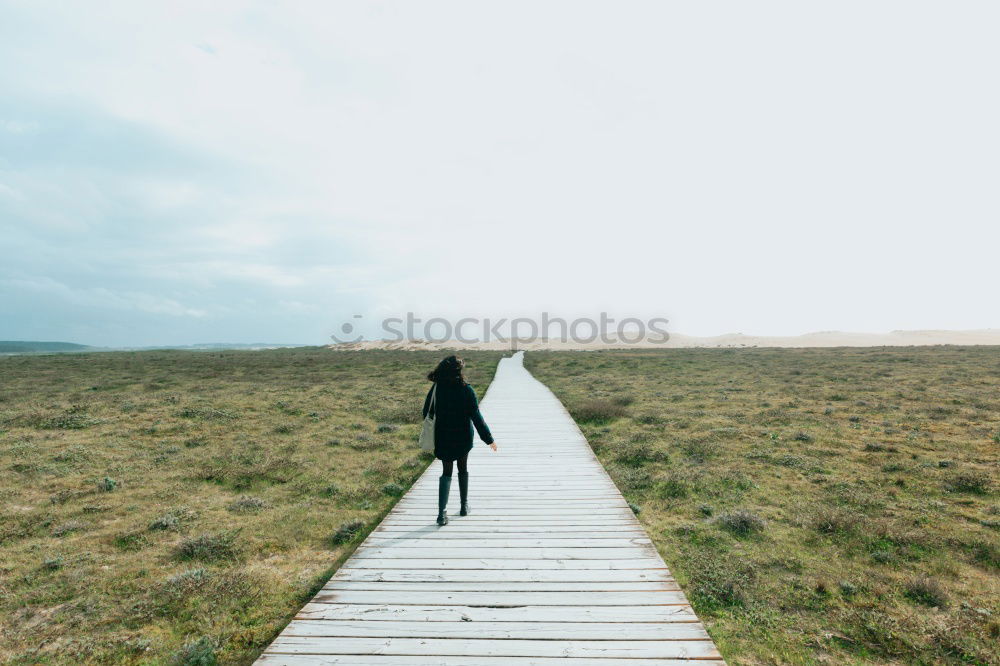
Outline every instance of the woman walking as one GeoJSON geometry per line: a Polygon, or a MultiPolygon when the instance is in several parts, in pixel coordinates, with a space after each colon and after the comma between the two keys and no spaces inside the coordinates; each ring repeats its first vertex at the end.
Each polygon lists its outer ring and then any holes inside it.
{"type": "Polygon", "coordinates": [[[438,511],[437,524],[442,525],[448,524],[446,509],[452,478],[453,464],[457,461],[461,504],[460,515],[465,516],[471,512],[468,502],[468,478],[467,459],[473,445],[473,425],[481,438],[496,452],[497,446],[480,412],[475,391],[466,381],[463,374],[464,361],[453,354],[442,360],[433,371],[428,374],[428,379],[435,384],[428,392],[423,409],[423,417],[427,417],[433,399],[435,457],[442,461],[442,475],[439,480],[438,511]]]}

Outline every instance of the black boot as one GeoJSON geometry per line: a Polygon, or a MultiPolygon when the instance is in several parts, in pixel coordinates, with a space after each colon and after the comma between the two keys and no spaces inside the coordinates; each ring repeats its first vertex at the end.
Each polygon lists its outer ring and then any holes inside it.
{"type": "Polygon", "coordinates": [[[438,504],[439,510],[437,520],[437,524],[442,526],[448,523],[448,518],[446,512],[446,507],[450,490],[451,480],[451,476],[441,476],[439,479],[439,493],[438,504]]]}
{"type": "Polygon", "coordinates": [[[460,513],[461,516],[467,516],[470,512],[470,508],[468,502],[468,473],[459,473],[458,476],[459,483],[461,504],[460,513]]]}

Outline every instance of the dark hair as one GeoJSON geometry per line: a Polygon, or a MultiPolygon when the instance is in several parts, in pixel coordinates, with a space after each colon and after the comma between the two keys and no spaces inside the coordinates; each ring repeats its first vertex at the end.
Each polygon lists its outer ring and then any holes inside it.
{"type": "Polygon", "coordinates": [[[448,383],[454,383],[464,387],[467,383],[463,374],[464,364],[463,360],[452,354],[440,361],[434,370],[427,375],[428,379],[433,382],[448,383]]]}

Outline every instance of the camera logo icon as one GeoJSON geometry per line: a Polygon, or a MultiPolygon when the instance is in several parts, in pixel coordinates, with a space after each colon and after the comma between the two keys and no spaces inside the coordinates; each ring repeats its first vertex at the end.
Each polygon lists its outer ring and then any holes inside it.
{"type": "MultiPolygon", "coordinates": [[[[331,334],[331,339],[338,344],[348,344],[360,342],[364,340],[364,335],[357,332],[358,326],[350,321],[346,321],[339,327],[338,332],[331,334]]],[[[356,320],[362,319],[362,315],[356,314],[351,317],[356,320]]]]}

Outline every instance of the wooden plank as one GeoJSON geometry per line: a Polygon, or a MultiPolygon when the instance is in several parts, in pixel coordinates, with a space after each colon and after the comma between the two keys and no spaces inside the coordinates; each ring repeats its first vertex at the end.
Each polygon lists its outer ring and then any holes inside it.
{"type": "MultiPolygon", "coordinates": [[[[561,498],[572,498],[597,502],[622,498],[618,489],[601,484],[591,483],[587,484],[556,486],[543,482],[532,484],[521,483],[515,484],[487,484],[480,478],[477,483],[470,480],[470,487],[475,496],[480,498],[533,501],[537,499],[557,500],[561,498]]],[[[439,477],[435,477],[432,485],[411,490],[412,494],[405,497],[403,501],[414,499],[437,499],[439,477]]],[[[450,495],[457,498],[459,493],[457,479],[452,481],[450,495]]]]}
{"type": "MultiPolygon", "coordinates": [[[[542,517],[522,517],[484,516],[478,514],[464,517],[456,516],[449,516],[449,525],[452,529],[498,526],[521,526],[528,527],[551,526],[575,526],[607,530],[635,528],[634,524],[626,521],[619,517],[558,516],[542,517]]],[[[385,524],[393,526],[427,527],[433,526],[436,515],[436,511],[429,521],[426,517],[416,516],[407,516],[393,517],[386,520],[385,524]]]]}
{"type": "Polygon", "coordinates": [[[373,531],[372,535],[407,533],[421,533],[427,538],[447,538],[452,537],[461,538],[467,534],[497,534],[535,538],[540,534],[577,534],[588,535],[594,538],[604,535],[615,537],[634,535],[646,535],[645,531],[634,525],[619,525],[609,526],[601,530],[583,529],[579,527],[560,525],[533,526],[525,525],[496,525],[482,524],[476,525],[457,519],[449,524],[447,530],[439,529],[437,525],[409,526],[402,524],[382,524],[373,531]]]}
{"type": "MultiPolygon", "coordinates": [[[[598,524],[607,524],[634,527],[638,526],[631,511],[624,508],[615,513],[597,513],[582,511],[564,512],[560,508],[532,514],[516,514],[502,510],[492,512],[486,511],[475,511],[476,505],[472,505],[474,511],[467,516],[459,516],[459,502],[455,502],[455,506],[448,505],[449,523],[452,517],[456,519],[456,524],[473,524],[479,522],[508,522],[523,523],[529,526],[533,523],[590,522],[598,524]]],[[[385,520],[403,522],[426,521],[428,512],[431,513],[432,524],[438,514],[436,508],[426,507],[418,511],[411,509],[391,513],[385,520]]]]}
{"type": "Polygon", "coordinates": [[[287,636],[302,637],[315,636],[352,638],[367,637],[443,639],[447,638],[494,639],[597,640],[705,640],[709,636],[700,623],[604,623],[582,622],[493,622],[485,623],[468,621],[436,622],[401,621],[294,620],[283,634],[287,636]]]}
{"type": "MultiPolygon", "coordinates": [[[[491,497],[510,500],[521,499],[532,502],[536,499],[558,499],[562,497],[576,497],[588,495],[597,495],[596,501],[603,499],[620,499],[621,496],[617,489],[604,484],[597,483],[557,485],[542,481],[535,484],[519,483],[513,484],[500,482],[487,484],[480,477],[477,482],[470,480],[470,486],[477,497],[491,497]]],[[[407,496],[404,501],[414,498],[429,499],[437,499],[437,489],[439,478],[435,478],[433,485],[415,489],[412,494],[407,496]]],[[[453,476],[451,495],[458,496],[458,485],[453,476]]]]}
{"type": "Polygon", "coordinates": [[[454,592],[439,590],[415,591],[401,591],[329,590],[323,589],[314,597],[314,601],[321,603],[383,604],[450,605],[535,606],[631,606],[654,605],[687,605],[687,601],[682,593],[675,591],[623,591],[612,594],[603,592],[454,592]]]}
{"type": "MultiPolygon", "coordinates": [[[[621,495],[618,489],[605,484],[590,483],[558,486],[542,481],[535,484],[519,483],[514,484],[506,483],[486,484],[480,477],[477,482],[470,481],[470,486],[476,497],[513,500],[520,499],[531,501],[538,499],[550,499],[557,500],[561,498],[592,499],[593,501],[621,499],[621,495]]],[[[437,499],[439,477],[435,477],[433,485],[415,489],[407,498],[437,499]]],[[[450,494],[457,498],[459,490],[457,481],[453,479],[450,494]]]]}
{"type": "Polygon", "coordinates": [[[405,605],[378,605],[332,604],[310,602],[298,613],[297,618],[304,619],[352,620],[383,621],[389,620],[435,622],[472,622],[477,623],[500,622],[561,622],[570,618],[576,622],[633,623],[692,622],[698,621],[689,605],[624,607],[608,606],[569,606],[509,607],[405,605]]]}
{"type": "MultiPolygon", "coordinates": [[[[595,484],[564,486],[560,487],[545,483],[531,484],[505,484],[485,485],[480,478],[477,486],[470,479],[470,486],[477,497],[513,500],[520,499],[531,501],[538,499],[556,499],[568,497],[580,499],[588,499],[588,495],[594,501],[621,499],[621,494],[616,488],[595,484]]],[[[406,497],[406,501],[413,498],[428,499],[437,499],[439,477],[435,477],[433,484],[423,488],[413,489],[413,494],[406,497]]],[[[458,484],[453,478],[450,494],[457,498],[459,493],[458,484]]]]}
{"type": "MultiPolygon", "coordinates": [[[[504,509],[501,515],[495,517],[506,519],[525,517],[538,519],[547,517],[562,518],[578,516],[608,517],[609,518],[626,516],[631,514],[631,510],[626,507],[569,507],[559,508],[535,508],[523,507],[504,509]]],[[[393,513],[398,516],[425,516],[430,510],[436,515],[436,505],[433,509],[429,505],[422,507],[410,505],[397,508],[399,509],[393,513]]],[[[488,515],[483,512],[478,512],[467,517],[491,517],[495,514],[488,515]]]]}
{"type": "MultiPolygon", "coordinates": [[[[265,666],[321,666],[347,664],[354,666],[426,666],[430,664],[437,666],[611,666],[613,662],[607,659],[597,658],[575,658],[570,665],[566,659],[558,657],[520,657],[454,656],[440,655],[432,658],[397,655],[301,655],[264,653],[257,662],[265,666]]],[[[725,666],[725,662],[718,660],[698,660],[693,662],[689,660],[657,659],[629,659],[628,666],[725,666]]]]}
{"type": "Polygon", "coordinates": [[[538,559],[561,560],[592,559],[619,559],[623,560],[652,557],[655,550],[651,547],[636,546],[621,548],[527,548],[523,547],[477,548],[459,548],[447,546],[436,547],[410,546],[398,544],[387,548],[371,547],[355,553],[355,558],[405,558],[409,559],[422,558],[436,559],[441,558],[504,559],[538,559]]]}
{"type": "Polygon", "coordinates": [[[429,558],[412,559],[398,558],[361,558],[354,556],[344,563],[343,568],[388,569],[454,569],[499,570],[564,569],[583,569],[596,570],[619,569],[637,569],[642,570],[667,569],[661,558],[617,559],[601,560],[575,559],[571,560],[541,559],[521,560],[513,559],[467,558],[445,558],[441,559],[429,558]]]}
{"type": "MultiPolygon", "coordinates": [[[[470,504],[474,512],[469,517],[505,517],[513,515],[526,515],[537,514],[542,516],[579,515],[595,514],[618,516],[628,516],[632,514],[629,504],[620,497],[581,497],[554,496],[546,497],[538,496],[528,491],[524,491],[524,499],[512,500],[509,495],[492,497],[475,495],[476,502],[470,504]]],[[[438,500],[436,492],[433,497],[407,499],[404,503],[397,505],[399,512],[394,509],[393,514],[416,511],[422,513],[430,510],[436,514],[438,500]]],[[[457,492],[448,501],[447,508],[457,516],[460,503],[457,492]]],[[[519,491],[512,490],[507,493],[514,493],[519,491]]]]}
{"type": "Polygon", "coordinates": [[[447,534],[432,540],[424,536],[406,537],[378,537],[370,541],[371,544],[383,548],[398,546],[399,547],[416,544],[444,548],[628,548],[632,546],[652,546],[653,542],[648,537],[591,539],[585,538],[572,538],[564,539],[555,537],[540,539],[537,535],[529,539],[514,539],[478,536],[463,537],[455,534],[447,534]]]}
{"type": "MultiPolygon", "coordinates": [[[[530,522],[548,521],[557,523],[573,520],[594,520],[624,527],[632,525],[628,517],[632,515],[630,510],[624,507],[613,512],[608,510],[597,509],[590,511],[583,509],[570,510],[552,509],[521,509],[499,510],[493,513],[480,510],[465,516],[459,516],[459,502],[455,502],[456,506],[448,506],[449,524],[453,517],[457,523],[494,522],[510,522],[524,520],[530,522]]],[[[421,508],[402,508],[392,517],[401,521],[426,520],[429,512],[436,521],[437,508],[428,506],[421,508]]]]}
{"type": "Polygon", "coordinates": [[[322,590],[412,591],[416,590],[460,592],[465,591],[531,592],[550,591],[570,591],[607,592],[669,590],[676,591],[680,589],[675,581],[656,581],[634,582],[615,581],[601,582],[533,582],[487,581],[464,582],[454,581],[415,582],[355,581],[347,581],[331,579],[323,586],[322,590]]]}
{"type": "Polygon", "coordinates": [[[271,651],[279,653],[328,655],[333,654],[351,655],[356,654],[391,654],[413,656],[495,656],[508,657],[541,656],[569,658],[584,657],[611,659],[654,658],[678,659],[720,658],[711,640],[611,641],[569,640],[565,641],[535,640],[372,638],[335,638],[314,636],[305,638],[280,635],[271,646],[271,651]]]}
{"type": "MultiPolygon", "coordinates": [[[[535,506],[550,512],[556,506],[564,509],[589,507],[613,509],[617,512],[626,509],[628,505],[617,491],[588,491],[584,492],[554,491],[543,491],[524,488],[511,488],[494,491],[480,489],[472,489],[472,498],[478,501],[472,506],[485,508],[494,507],[501,508],[518,507],[531,508],[535,506]],[[580,506],[576,506],[576,502],[587,503],[580,506]]],[[[436,491],[407,498],[399,508],[404,508],[409,505],[425,505],[429,503],[436,508],[438,495],[436,491]]],[[[448,502],[449,508],[453,501],[458,504],[459,494],[455,482],[448,502]]]]}
{"type": "MultiPolygon", "coordinates": [[[[592,461],[583,460],[578,466],[560,464],[559,473],[554,475],[552,468],[529,468],[524,466],[527,459],[524,455],[517,455],[516,462],[502,463],[504,454],[498,452],[489,459],[481,462],[479,467],[470,467],[470,479],[477,479],[486,483],[498,484],[501,480],[509,483],[546,484],[569,484],[582,483],[607,484],[609,477],[604,471],[593,469],[592,461]]],[[[416,484],[431,485],[441,472],[440,466],[430,468],[430,474],[417,480],[416,484]]],[[[536,458],[537,462],[550,461],[564,454],[554,454],[543,458],[536,458]]],[[[579,450],[563,452],[574,457],[579,456],[579,450]]],[[[471,454],[472,458],[476,458],[476,454],[471,454]]]]}
{"type": "MultiPolygon", "coordinates": [[[[523,479],[511,479],[517,475],[517,470],[497,470],[490,470],[489,477],[482,474],[470,475],[470,487],[477,491],[501,493],[514,489],[526,488],[538,491],[545,491],[553,493],[564,493],[572,491],[599,491],[612,494],[618,489],[605,477],[587,477],[579,476],[557,482],[551,477],[539,477],[533,480],[523,479]]],[[[436,494],[440,475],[431,473],[425,481],[421,482],[412,489],[415,495],[428,494],[436,494]]],[[[453,478],[452,491],[457,493],[457,474],[453,478]]],[[[549,460],[542,464],[552,465],[556,461],[549,460]]]]}
{"type": "Polygon", "coordinates": [[[330,581],[413,582],[496,582],[505,581],[514,583],[529,582],[578,582],[585,583],[618,581],[623,582],[674,581],[667,568],[648,570],[590,570],[586,569],[564,570],[510,570],[496,569],[486,570],[440,569],[390,570],[354,569],[342,568],[332,577],[330,581]]]}
{"type": "MultiPolygon", "coordinates": [[[[533,476],[522,474],[521,465],[509,467],[483,462],[487,467],[470,472],[470,483],[476,483],[489,488],[502,488],[522,485],[526,486],[556,488],[564,487],[591,486],[607,489],[611,485],[607,476],[599,473],[587,473],[580,471],[566,470],[554,475],[551,471],[533,476]]],[[[431,468],[431,473],[417,481],[415,488],[419,490],[434,487],[440,475],[440,468],[431,468]]]]}
{"type": "Polygon", "coordinates": [[[575,529],[523,531],[519,529],[503,530],[496,528],[492,529],[481,527],[477,529],[470,526],[462,529],[442,530],[426,530],[422,528],[374,531],[370,536],[374,541],[419,538],[427,543],[443,541],[478,539],[534,540],[543,538],[564,539],[623,540],[638,538],[644,539],[648,538],[643,532],[632,530],[598,531],[575,529]]]}
{"type": "Polygon", "coordinates": [[[371,543],[401,540],[418,539],[426,545],[466,541],[470,539],[483,540],[506,540],[513,544],[520,542],[533,542],[540,539],[547,539],[551,540],[576,538],[594,541],[626,542],[631,539],[648,539],[644,534],[632,531],[611,532],[607,531],[592,531],[577,527],[574,531],[564,530],[556,531],[553,526],[552,531],[542,530],[532,532],[492,530],[488,528],[456,530],[438,533],[424,533],[419,530],[381,531],[370,535],[371,543]]]}

